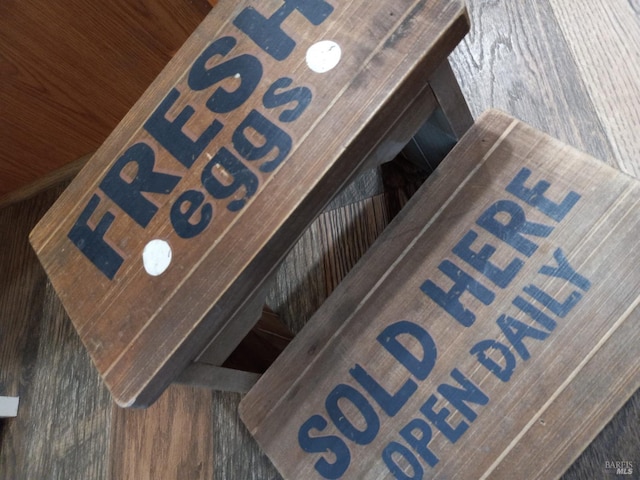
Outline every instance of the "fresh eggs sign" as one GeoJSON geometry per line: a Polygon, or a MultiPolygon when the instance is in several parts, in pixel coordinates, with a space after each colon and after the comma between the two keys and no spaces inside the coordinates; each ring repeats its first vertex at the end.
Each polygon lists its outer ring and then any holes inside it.
{"type": "MultiPolygon", "coordinates": [[[[160,209],[148,194],[171,195],[178,188],[184,175],[175,172],[190,170],[206,152],[209,161],[199,169],[200,186],[182,190],[173,201],[166,221],[177,235],[185,240],[196,237],[207,229],[223,209],[234,213],[240,211],[255,194],[266,177],[275,171],[291,152],[293,141],[286,127],[299,119],[313,100],[312,90],[286,74],[271,81],[272,75],[265,76],[263,63],[256,54],[237,51],[239,36],[245,36],[262,52],[279,63],[288,59],[297,49],[296,37],[302,33],[282,26],[290,15],[299,15],[312,27],[320,25],[334,12],[333,6],[322,0],[285,0],[279,8],[268,16],[252,7],[245,8],[231,21],[237,33],[214,39],[195,60],[180,82],[172,88],[144,123],[143,130],[132,139],[107,172],[68,233],[68,238],[103,275],[112,280],[119,271],[129,253],[115,247],[109,231],[117,215],[126,215],[144,230],[160,209]],[[110,210],[97,218],[96,213],[105,196],[119,208],[117,214],[110,210]],[[257,87],[266,83],[267,87],[262,95],[256,93],[257,87]],[[219,142],[224,132],[230,136],[230,143],[219,142]],[[202,99],[201,103],[194,103],[193,98],[202,99]],[[192,99],[186,104],[184,98],[192,99]]],[[[325,73],[339,62],[339,46],[330,42],[309,50],[306,63],[314,72],[325,73]]]]}
{"type": "Polygon", "coordinates": [[[254,316],[242,314],[255,303],[269,277],[305,229],[368,160],[391,156],[400,147],[398,126],[418,127],[419,113],[436,107],[426,80],[469,29],[463,3],[448,0],[371,2],[360,0],[339,4],[328,0],[221,1],[195,31],[32,232],[30,240],[82,340],[117,402],[122,405],[148,405],[207,347],[224,358],[253,326],[254,316]]]}

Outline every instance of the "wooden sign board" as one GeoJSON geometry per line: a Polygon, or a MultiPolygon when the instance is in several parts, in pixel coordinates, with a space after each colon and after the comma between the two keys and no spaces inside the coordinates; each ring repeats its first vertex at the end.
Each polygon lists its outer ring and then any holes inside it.
{"type": "Polygon", "coordinates": [[[486,113],[456,147],[240,404],[240,416],[284,478],[398,478],[554,478],[561,474],[640,385],[640,247],[640,182],[502,114],[486,113]]]}
{"type": "Polygon", "coordinates": [[[251,323],[236,321],[302,231],[370,156],[391,155],[408,127],[415,132],[436,103],[426,81],[469,29],[462,1],[382,1],[284,0],[254,1],[220,2],[30,235],[30,240],[54,287],[116,401],[122,406],[147,405],[210,343],[219,347],[220,364],[251,328],[251,323]]]}

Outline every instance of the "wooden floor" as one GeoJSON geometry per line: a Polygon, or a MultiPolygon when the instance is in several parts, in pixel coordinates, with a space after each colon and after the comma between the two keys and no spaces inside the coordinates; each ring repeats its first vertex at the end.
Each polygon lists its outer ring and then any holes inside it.
{"type": "MultiPolygon", "coordinates": [[[[155,406],[145,412],[116,409],[108,396],[27,242],[27,233],[60,193],[60,187],[0,211],[0,395],[21,396],[18,418],[0,421],[0,479],[241,479],[268,479],[280,477],[240,423],[236,413],[240,395],[172,387],[155,406]]],[[[567,0],[468,0],[473,30],[450,58],[475,117],[490,106],[501,109],[636,177],[640,177],[640,0],[584,0],[578,4],[567,0]]],[[[327,211],[300,241],[279,273],[269,303],[295,331],[299,329],[400,206],[408,186],[397,188],[396,175],[386,172],[387,195],[375,195],[337,210],[327,211]]],[[[616,476],[605,471],[606,461],[632,461],[636,479],[640,465],[640,392],[636,393],[563,477],[567,479],[598,479],[616,476]]]]}

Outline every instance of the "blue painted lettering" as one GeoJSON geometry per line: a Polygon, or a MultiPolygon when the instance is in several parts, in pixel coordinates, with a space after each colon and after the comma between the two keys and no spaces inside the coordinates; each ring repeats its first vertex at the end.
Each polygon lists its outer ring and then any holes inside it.
{"type": "Polygon", "coordinates": [[[404,427],[399,431],[400,435],[426,463],[432,467],[436,465],[440,459],[432,452],[428,446],[432,438],[432,429],[425,421],[419,418],[417,418],[412,420],[404,427]]]}
{"type": "Polygon", "coordinates": [[[508,341],[512,344],[516,351],[523,360],[527,360],[530,358],[530,354],[526,346],[524,345],[523,340],[526,336],[538,340],[545,340],[550,334],[527,325],[512,317],[503,314],[498,318],[497,323],[508,341]]]}
{"type": "Polygon", "coordinates": [[[582,297],[581,293],[577,291],[570,292],[567,297],[562,303],[557,300],[533,284],[528,286],[524,287],[523,291],[543,305],[553,313],[563,319],[579,301],[582,297]]]}
{"type": "Polygon", "coordinates": [[[490,398],[477,386],[456,368],[451,372],[451,376],[462,388],[447,384],[441,384],[437,389],[439,393],[469,421],[473,422],[477,416],[474,410],[467,405],[467,403],[473,403],[479,405],[486,405],[490,398]]]}
{"type": "Polygon", "coordinates": [[[437,353],[435,342],[428,332],[422,327],[412,322],[406,321],[400,321],[386,327],[381,334],[377,336],[377,341],[390,353],[413,375],[420,380],[424,380],[429,375],[435,364],[437,353]],[[418,342],[422,349],[422,359],[418,358],[408,350],[406,346],[397,339],[401,337],[408,341],[412,339],[418,342]]]}
{"type": "Polygon", "coordinates": [[[461,324],[466,327],[471,326],[475,320],[475,314],[461,303],[460,298],[463,292],[467,291],[484,304],[488,305],[492,303],[495,297],[494,293],[450,261],[445,259],[439,266],[439,270],[449,277],[455,283],[447,293],[432,281],[427,279],[421,286],[421,290],[461,324]]]}
{"type": "Polygon", "coordinates": [[[323,0],[283,0],[284,4],[268,18],[264,16],[252,7],[247,7],[233,20],[233,24],[253,40],[259,47],[278,61],[285,60],[293,51],[296,45],[295,40],[282,30],[281,25],[295,9],[306,18],[312,25],[317,26],[324,22],[334,9],[330,4],[323,0]]]}
{"type": "Polygon", "coordinates": [[[491,340],[483,340],[472,347],[470,353],[476,356],[478,362],[503,382],[508,382],[513,374],[516,364],[515,356],[510,352],[507,346],[497,341],[491,340]],[[501,361],[502,365],[486,354],[489,350],[496,351],[502,355],[501,361]]]}
{"type": "Polygon", "coordinates": [[[105,240],[104,236],[116,217],[110,212],[106,212],[100,219],[95,229],[91,229],[88,224],[91,217],[96,210],[100,202],[100,197],[94,193],[68,234],[68,237],[73,243],[84,255],[88,259],[108,278],[112,280],[122,264],[124,260],[109,243],[105,240]]]}
{"type": "Polygon", "coordinates": [[[360,392],[350,385],[344,384],[339,384],[328,395],[325,402],[325,407],[330,417],[334,424],[346,438],[360,445],[366,445],[372,442],[375,438],[379,430],[380,424],[378,416],[369,402],[360,392]],[[356,427],[341,408],[339,404],[341,400],[349,402],[356,407],[361,416],[364,421],[364,428],[361,430],[356,427]]]}
{"type": "Polygon", "coordinates": [[[553,277],[561,278],[568,281],[572,284],[586,292],[590,289],[591,283],[588,279],[576,272],[571,266],[561,248],[555,250],[553,255],[558,265],[557,267],[544,265],[546,266],[541,267],[540,272],[545,275],[553,277]]]}
{"type": "Polygon", "coordinates": [[[314,465],[316,471],[326,479],[336,479],[341,477],[345,473],[349,466],[351,458],[350,452],[347,446],[341,438],[335,435],[319,436],[310,436],[311,430],[324,431],[328,425],[326,419],[320,415],[314,415],[307,420],[300,428],[298,434],[298,442],[303,451],[310,453],[320,453],[325,454],[314,465]],[[332,454],[335,457],[332,463],[326,458],[332,454]]]}
{"type": "Polygon", "coordinates": [[[175,231],[182,238],[188,239],[198,235],[208,226],[213,216],[213,206],[205,201],[205,196],[202,192],[194,190],[187,190],[181,194],[172,206],[170,214],[170,220],[175,231]],[[200,213],[200,218],[195,224],[192,220],[198,210],[200,213]]]}
{"type": "Polygon", "coordinates": [[[171,192],[180,181],[181,177],[164,173],[160,173],[153,170],[155,163],[155,155],[153,149],[145,143],[136,143],[127,149],[109,170],[100,184],[100,188],[130,217],[143,228],[147,226],[158,210],[157,205],[148,199],[143,193],[156,193],[167,194],[171,192]],[[125,168],[131,164],[136,164],[135,176],[132,178],[124,172],[125,168]]]}
{"type": "Polygon", "coordinates": [[[396,393],[391,394],[383,387],[362,367],[357,363],[349,372],[354,379],[366,390],[387,415],[391,417],[395,416],[406,403],[413,393],[417,390],[417,384],[410,379],[401,386],[396,393]]]}
{"type": "Polygon", "coordinates": [[[235,148],[246,160],[251,161],[261,160],[273,151],[277,153],[270,155],[274,158],[264,162],[260,165],[259,170],[263,172],[271,172],[286,158],[290,151],[292,146],[292,139],[288,134],[257,111],[252,110],[234,132],[232,139],[235,148]],[[251,138],[255,140],[256,134],[259,138],[257,142],[252,141],[251,138]]]}
{"type": "Polygon", "coordinates": [[[499,200],[492,205],[480,216],[476,222],[479,226],[514,248],[520,253],[529,257],[537,250],[538,245],[523,235],[529,235],[544,238],[549,236],[553,230],[553,227],[538,223],[530,222],[526,220],[525,213],[521,206],[514,202],[507,200],[499,200]],[[500,220],[507,214],[509,220],[505,222],[500,220]]]}
{"type": "Polygon", "coordinates": [[[204,90],[226,79],[233,78],[238,84],[233,91],[229,91],[219,86],[211,95],[206,104],[207,108],[212,112],[221,114],[230,112],[242,106],[250,97],[260,82],[263,71],[262,63],[253,55],[243,54],[211,67],[207,68],[213,58],[217,56],[227,56],[238,41],[233,37],[228,36],[216,40],[206,48],[193,64],[188,74],[188,86],[195,91],[204,90]]]}
{"type": "Polygon", "coordinates": [[[181,93],[174,87],[154,111],[144,124],[145,130],[163,147],[186,168],[190,168],[204,150],[223,128],[223,124],[217,120],[213,121],[195,141],[184,133],[183,128],[195,112],[194,108],[188,105],[179,112],[172,122],[167,119],[168,112],[175,105],[181,93]]]}
{"type": "Polygon", "coordinates": [[[297,87],[280,92],[278,90],[284,89],[290,86],[293,81],[291,78],[284,77],[275,81],[269,88],[263,97],[263,104],[266,108],[271,109],[279,107],[295,102],[295,106],[281,112],[278,118],[282,123],[288,123],[297,120],[306,109],[312,100],[312,93],[310,89],[306,87],[297,87]]]}
{"type": "Polygon", "coordinates": [[[544,195],[550,186],[549,182],[542,180],[537,183],[533,188],[528,188],[524,185],[532,173],[528,168],[522,168],[516,176],[506,188],[507,191],[530,205],[535,207],[548,217],[558,222],[562,221],[566,215],[580,199],[580,195],[573,191],[568,192],[560,203],[554,203],[546,197],[544,195]]]}
{"type": "Polygon", "coordinates": [[[427,419],[431,421],[436,428],[441,431],[450,442],[455,443],[463,434],[468,428],[468,423],[462,420],[454,427],[446,421],[449,416],[450,416],[451,412],[448,408],[444,407],[437,411],[433,409],[439,399],[434,395],[431,395],[424,404],[420,407],[420,411],[427,419]]]}
{"type": "Polygon", "coordinates": [[[523,260],[517,258],[512,260],[505,269],[500,269],[488,259],[497,251],[494,246],[487,244],[483,245],[479,251],[475,251],[470,248],[474,241],[478,238],[478,234],[471,229],[458,243],[451,251],[485,276],[496,285],[502,288],[506,288],[525,264],[523,260]]]}
{"type": "Polygon", "coordinates": [[[203,169],[201,176],[201,181],[206,190],[213,198],[220,199],[226,199],[239,192],[235,199],[228,203],[227,210],[234,212],[243,208],[246,202],[258,191],[259,181],[255,174],[249,169],[229,151],[226,147],[222,147],[203,169]]]}
{"type": "Polygon", "coordinates": [[[382,459],[392,475],[398,480],[418,480],[423,478],[424,471],[418,460],[407,447],[397,442],[390,442],[384,449],[382,453],[382,459]],[[411,467],[411,476],[407,471],[407,467],[411,467]],[[403,461],[404,465],[400,465],[398,461],[403,461]]]}
{"type": "Polygon", "coordinates": [[[553,331],[557,327],[557,322],[532,304],[520,296],[517,296],[512,302],[512,304],[528,315],[528,316],[541,325],[549,331],[553,331]]]}

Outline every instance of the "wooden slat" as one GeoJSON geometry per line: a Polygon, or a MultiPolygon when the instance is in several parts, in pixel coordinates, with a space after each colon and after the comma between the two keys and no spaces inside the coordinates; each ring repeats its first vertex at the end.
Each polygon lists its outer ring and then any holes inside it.
{"type": "Polygon", "coordinates": [[[178,377],[174,382],[177,384],[198,387],[218,391],[227,392],[246,393],[252,388],[259,379],[261,374],[249,371],[232,369],[196,362],[187,367],[178,377]]]}
{"type": "MultiPolygon", "coordinates": [[[[261,50],[233,22],[251,2],[222,3],[207,18],[101,148],[30,236],[34,247],[104,380],[121,406],[148,405],[215,336],[224,348],[241,340],[235,333],[251,328],[233,319],[260,290],[266,279],[306,227],[371,154],[390,140],[396,123],[427,87],[426,78],[441,64],[469,27],[461,1],[415,2],[410,0],[375,4],[359,1],[332,7],[327,18],[314,27],[304,15],[290,14],[286,29],[299,34],[294,51],[284,62],[261,50]],[[224,145],[241,150],[234,130],[257,111],[267,116],[283,138],[291,138],[291,150],[281,145],[270,156],[285,149],[289,154],[272,173],[264,159],[247,161],[259,188],[250,199],[233,198],[243,204],[239,212],[227,206],[231,198],[214,202],[211,196],[204,197],[216,213],[203,234],[190,239],[177,234],[170,219],[172,209],[184,191],[207,192],[202,183],[203,170],[224,145]],[[172,176],[170,194],[149,194],[158,209],[145,228],[124,213],[103,193],[102,181],[121,155],[132,147],[148,144],[155,145],[155,170],[172,176]],[[215,88],[198,91],[188,80],[194,60],[212,43],[234,50],[229,54],[254,58],[252,70],[243,71],[240,82],[248,81],[262,64],[263,77],[246,103],[227,114],[214,115],[205,105],[215,88]],[[180,164],[165,147],[142,126],[174,86],[182,93],[170,116],[176,115],[188,104],[197,109],[189,126],[198,136],[219,119],[225,126],[190,168],[180,164]],[[67,237],[92,198],[99,198],[99,206],[91,219],[96,222],[109,211],[117,215],[105,236],[123,262],[115,271],[99,270],[67,237]],[[269,88],[284,75],[292,77],[292,88],[303,86],[313,93],[313,99],[295,122],[277,120],[290,105],[277,105],[276,110],[260,105],[269,88]],[[310,45],[331,38],[344,50],[339,66],[324,76],[310,70],[303,57],[310,45]],[[173,266],[162,275],[151,278],[139,262],[143,247],[155,237],[169,241],[173,250],[173,266]]],[[[273,13],[282,6],[278,1],[256,7],[258,11],[273,13]]],[[[254,138],[251,152],[260,152],[258,139],[254,138]]],[[[123,175],[136,175],[135,169],[123,175]]]]}
{"type": "Polygon", "coordinates": [[[322,478],[320,471],[333,478],[393,478],[394,463],[409,477],[465,478],[556,478],[564,471],[640,384],[640,351],[636,341],[640,283],[636,232],[640,225],[640,183],[498,112],[485,115],[411,201],[239,406],[242,419],[284,478],[322,478]],[[442,271],[444,260],[451,261],[483,286],[461,288],[462,307],[475,314],[473,319],[444,309],[426,289],[427,281],[447,292],[454,283],[442,271]],[[432,338],[433,346],[415,336],[400,336],[396,355],[383,346],[389,337],[378,335],[402,319],[432,338]],[[493,230],[484,219],[491,218],[503,226],[518,217],[492,209],[509,205],[531,222],[524,230],[493,230]],[[477,253],[484,244],[497,249],[470,257],[453,248],[473,230],[477,236],[470,248],[477,253]],[[460,388],[461,376],[483,393],[453,397],[445,384],[460,388]],[[518,264],[513,276],[497,278],[486,265],[472,268],[486,253],[498,272],[518,264]],[[377,392],[353,373],[357,364],[389,394],[377,392]],[[508,349],[511,360],[507,363],[493,348],[486,350],[483,341],[508,349]],[[540,181],[536,196],[514,187],[521,184],[530,189],[540,181]],[[409,361],[430,358],[420,371],[409,361]],[[472,351],[476,348],[489,355],[495,366],[472,351]],[[572,269],[559,274],[558,265],[565,260],[572,269]],[[541,196],[563,207],[554,212],[541,196]],[[534,314],[519,298],[542,310],[534,314]],[[593,389],[599,390],[588,401],[583,395],[593,389]],[[407,397],[395,395],[409,384],[407,397]]]}
{"type": "MultiPolygon", "coordinates": [[[[640,384],[640,369],[636,366],[640,355],[640,331],[638,327],[640,312],[637,307],[629,316],[589,358],[575,376],[546,407],[514,446],[496,466],[494,476],[505,478],[528,476],[530,471],[536,471],[539,478],[544,479],[556,477],[575,461],[578,454],[593,440],[594,434],[602,428],[635,392],[640,384]],[[539,452],[537,456],[529,456],[526,463],[521,461],[521,450],[539,452]],[[572,405],[578,414],[566,415],[566,405],[572,405]],[[603,375],[603,366],[615,366],[608,375],[603,375]],[[570,436],[564,435],[558,440],[558,432],[572,432],[570,436]]],[[[631,462],[633,472],[637,467],[637,456],[625,454],[622,449],[600,452],[601,462],[591,465],[591,470],[581,475],[596,476],[600,473],[609,476],[617,475],[617,468],[607,467],[606,462],[631,462]]],[[[627,429],[631,430],[637,426],[637,416],[628,418],[627,429]]],[[[629,431],[628,438],[634,438],[629,431]]]]}

